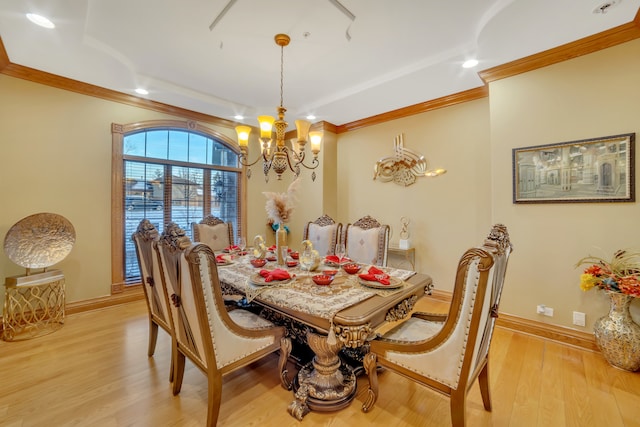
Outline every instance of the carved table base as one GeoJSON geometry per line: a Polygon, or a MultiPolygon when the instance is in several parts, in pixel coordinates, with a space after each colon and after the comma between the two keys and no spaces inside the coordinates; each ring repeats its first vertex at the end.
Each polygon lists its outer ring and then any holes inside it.
{"type": "Polygon", "coordinates": [[[339,410],[349,405],[355,396],[357,388],[356,376],[351,368],[342,364],[338,356],[338,352],[343,344],[339,341],[333,344],[327,343],[327,337],[308,332],[307,341],[315,354],[313,360],[302,368],[294,381],[295,399],[289,406],[288,410],[291,415],[300,421],[311,410],[323,412],[339,410]]]}

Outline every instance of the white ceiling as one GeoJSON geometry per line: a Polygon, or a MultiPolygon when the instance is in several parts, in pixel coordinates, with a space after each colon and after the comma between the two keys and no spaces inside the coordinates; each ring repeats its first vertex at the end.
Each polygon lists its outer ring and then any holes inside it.
{"type": "Polygon", "coordinates": [[[128,94],[138,87],[149,89],[148,99],[231,120],[237,114],[244,114],[246,123],[256,125],[256,114],[275,115],[280,99],[280,49],[272,39],[277,32],[291,35],[291,44],[284,48],[284,104],[291,129],[294,119],[313,113],[317,119],[339,125],[481,86],[477,72],[589,36],[632,21],[640,7],[640,0],[608,0],[612,5],[605,14],[592,12],[607,0],[338,0],[159,0],[0,0],[0,35],[11,62],[128,94]],[[49,17],[57,27],[51,30],[34,25],[24,17],[28,11],[49,17]],[[475,69],[462,69],[464,59],[474,56],[481,62],[475,69]],[[229,3],[230,7],[212,30],[208,28],[229,3]],[[341,4],[356,17],[353,21],[336,6],[341,4]]]}

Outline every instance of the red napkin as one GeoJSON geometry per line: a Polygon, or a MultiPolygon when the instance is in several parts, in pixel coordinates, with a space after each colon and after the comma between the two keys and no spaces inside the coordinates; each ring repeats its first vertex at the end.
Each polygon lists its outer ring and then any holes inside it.
{"type": "Polygon", "coordinates": [[[216,258],[216,262],[220,264],[224,264],[228,262],[228,256],[226,255],[217,255],[216,258]]]}
{"type": "Polygon", "coordinates": [[[334,255],[329,255],[325,257],[325,261],[331,262],[332,263],[339,264],[350,261],[350,259],[345,257],[344,257],[340,259],[338,256],[334,255]]]}
{"type": "MultiPolygon", "coordinates": [[[[267,249],[268,251],[275,252],[277,248],[276,245],[273,245],[267,249]]],[[[292,249],[291,248],[287,248],[288,252],[292,252],[292,249]]]]}
{"type": "Polygon", "coordinates": [[[270,271],[264,269],[259,272],[260,276],[264,277],[266,282],[270,282],[274,280],[286,280],[291,278],[290,274],[286,270],[280,269],[275,269],[270,271]]]}
{"type": "Polygon", "coordinates": [[[232,245],[224,249],[229,252],[241,250],[240,249],[237,245],[232,245]]]}
{"type": "Polygon", "coordinates": [[[368,271],[368,274],[360,274],[359,277],[364,280],[369,281],[376,281],[384,285],[390,285],[389,275],[385,273],[381,270],[375,267],[371,266],[368,271]]]}

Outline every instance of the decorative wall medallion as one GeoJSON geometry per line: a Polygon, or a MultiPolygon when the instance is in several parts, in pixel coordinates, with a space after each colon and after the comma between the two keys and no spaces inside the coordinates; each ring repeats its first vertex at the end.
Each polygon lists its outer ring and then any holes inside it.
{"type": "Polygon", "coordinates": [[[75,242],[75,231],[73,225],[63,216],[52,213],[38,213],[24,218],[12,226],[6,234],[4,242],[4,250],[11,261],[25,268],[46,268],[63,260],[70,252],[75,242]]]}
{"type": "Polygon", "coordinates": [[[427,170],[427,163],[425,158],[420,154],[410,149],[404,147],[403,133],[394,138],[394,155],[380,159],[376,163],[374,167],[374,181],[378,178],[383,182],[387,182],[392,181],[399,185],[408,186],[415,183],[417,177],[425,176],[432,177],[440,175],[447,171],[443,169],[427,170]]]}

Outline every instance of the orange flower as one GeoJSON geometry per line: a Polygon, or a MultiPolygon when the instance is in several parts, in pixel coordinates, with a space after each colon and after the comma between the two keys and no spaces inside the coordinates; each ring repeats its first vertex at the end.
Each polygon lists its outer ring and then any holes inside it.
{"type": "Polygon", "coordinates": [[[640,251],[636,250],[626,250],[624,251],[616,251],[612,259],[608,260],[594,256],[589,256],[581,259],[576,265],[576,267],[581,265],[588,264],[580,278],[580,288],[584,291],[592,289],[600,289],[611,292],[616,292],[640,297],[640,251]]]}
{"type": "Polygon", "coordinates": [[[604,274],[604,272],[602,268],[598,265],[591,265],[584,270],[584,273],[593,275],[594,276],[600,276],[604,274]]]}

